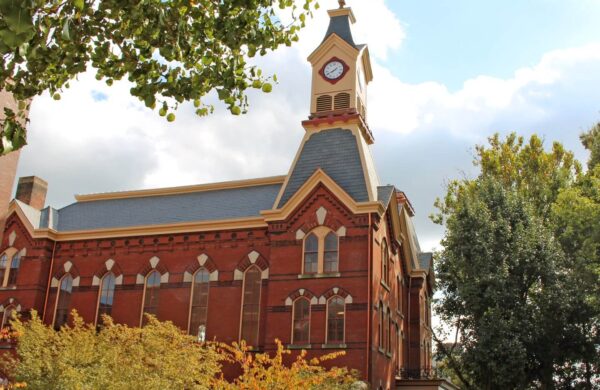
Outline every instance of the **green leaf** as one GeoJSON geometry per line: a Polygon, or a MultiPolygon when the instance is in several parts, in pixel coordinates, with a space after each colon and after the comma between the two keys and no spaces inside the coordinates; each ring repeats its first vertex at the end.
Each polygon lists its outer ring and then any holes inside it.
{"type": "Polygon", "coordinates": [[[81,11],[84,9],[84,0],[74,0],[74,6],[81,11]]]}
{"type": "Polygon", "coordinates": [[[70,21],[67,19],[64,23],[61,35],[64,40],[69,41],[71,40],[69,28],[70,21]]]}

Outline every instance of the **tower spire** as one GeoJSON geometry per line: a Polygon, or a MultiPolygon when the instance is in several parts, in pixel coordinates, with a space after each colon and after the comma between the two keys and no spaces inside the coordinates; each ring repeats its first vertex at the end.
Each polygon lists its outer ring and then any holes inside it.
{"type": "Polygon", "coordinates": [[[338,0],[339,6],[339,8],[343,8],[347,5],[346,4],[345,0],[338,0]]]}

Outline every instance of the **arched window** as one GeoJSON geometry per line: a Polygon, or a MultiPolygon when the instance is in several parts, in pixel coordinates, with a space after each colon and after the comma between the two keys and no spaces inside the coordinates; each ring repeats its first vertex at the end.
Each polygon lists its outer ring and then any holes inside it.
{"type": "Polygon", "coordinates": [[[382,246],[382,254],[381,258],[382,264],[382,275],[381,277],[383,282],[389,286],[389,257],[388,253],[387,244],[385,240],[384,239],[382,246]]]}
{"type": "Polygon", "coordinates": [[[299,298],[293,302],[293,321],[292,344],[303,345],[310,343],[310,303],[308,299],[304,298],[299,298]]]}
{"type": "Polygon", "coordinates": [[[241,331],[240,339],[246,341],[249,346],[258,347],[260,308],[261,286],[262,282],[260,268],[253,266],[245,270],[243,286],[242,308],[241,331]]]}
{"type": "Polygon", "coordinates": [[[383,343],[382,348],[384,351],[388,351],[389,343],[389,311],[384,308],[383,311],[383,335],[382,333],[383,343]]]}
{"type": "Polygon", "coordinates": [[[336,233],[324,226],[319,226],[311,231],[304,239],[304,250],[303,273],[308,275],[326,273],[337,273],[339,270],[339,239],[336,233]]]}
{"type": "Polygon", "coordinates": [[[344,342],[345,303],[344,299],[339,296],[334,296],[327,301],[327,344],[343,344],[344,342]]]}
{"type": "Polygon", "coordinates": [[[13,257],[11,263],[11,265],[9,273],[7,285],[16,285],[17,277],[19,269],[21,254],[17,252],[13,257]]]}
{"type": "Polygon", "coordinates": [[[0,287],[4,285],[5,284],[3,284],[6,271],[8,264],[8,257],[6,254],[2,254],[0,257],[0,287]]]}
{"type": "Polygon", "coordinates": [[[97,310],[96,323],[98,327],[102,322],[102,315],[105,314],[109,316],[112,314],[112,309],[114,297],[115,283],[116,279],[114,274],[111,272],[105,275],[102,279],[100,286],[98,306],[97,310]]]}
{"type": "Polygon", "coordinates": [[[199,341],[205,341],[206,334],[207,316],[209,290],[210,274],[207,269],[201,268],[195,273],[192,286],[191,299],[189,333],[196,336],[199,341]]]}
{"type": "Polygon", "coordinates": [[[324,272],[329,273],[338,272],[338,237],[335,233],[331,232],[325,237],[324,260],[324,272]]]}
{"type": "Polygon", "coordinates": [[[0,327],[0,329],[10,326],[10,321],[12,318],[14,312],[16,312],[16,309],[14,305],[9,305],[4,311],[3,313],[2,320],[0,327]]]}
{"type": "Polygon", "coordinates": [[[143,314],[146,313],[151,314],[156,316],[158,313],[159,293],[160,289],[161,276],[158,271],[154,270],[148,274],[145,281],[144,298],[144,302],[141,322],[142,326],[146,324],[146,319],[143,314]]]}
{"type": "Polygon", "coordinates": [[[319,255],[318,240],[317,236],[311,232],[306,238],[304,244],[304,268],[303,273],[308,274],[314,274],[318,272],[318,259],[319,255]]]}
{"type": "Polygon", "coordinates": [[[393,345],[392,340],[392,328],[393,330],[391,312],[389,308],[387,310],[387,342],[386,349],[388,353],[392,352],[393,345]]]}
{"type": "Polygon", "coordinates": [[[67,274],[61,279],[60,286],[58,293],[54,322],[54,329],[59,330],[61,326],[67,323],[69,311],[72,292],[73,283],[73,279],[71,275],[67,274]]]}
{"type": "Polygon", "coordinates": [[[397,287],[396,285],[397,291],[396,289],[397,297],[397,309],[400,314],[404,313],[403,312],[402,287],[402,283],[400,277],[397,277],[397,287]]]}
{"type": "Polygon", "coordinates": [[[380,300],[379,305],[379,329],[378,327],[379,333],[379,349],[382,350],[384,349],[384,324],[384,307],[382,302],[380,300]]]}

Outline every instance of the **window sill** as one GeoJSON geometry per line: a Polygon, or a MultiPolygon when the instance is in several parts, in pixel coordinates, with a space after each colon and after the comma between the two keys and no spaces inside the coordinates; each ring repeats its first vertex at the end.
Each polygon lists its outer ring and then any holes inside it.
{"type": "Polygon", "coordinates": [[[391,359],[393,356],[394,355],[390,352],[389,352],[385,354],[387,355],[386,356],[391,359]]]}
{"type": "Polygon", "coordinates": [[[312,349],[312,345],[311,344],[308,344],[304,345],[288,345],[285,347],[289,350],[305,350],[312,349]]]}
{"type": "Polygon", "coordinates": [[[384,290],[385,289],[389,292],[391,291],[390,287],[387,284],[387,283],[382,280],[380,283],[383,288],[384,286],[384,290]]]}
{"type": "Polygon", "coordinates": [[[378,348],[378,352],[385,355],[385,349],[384,349],[380,347],[378,348]]]}
{"type": "Polygon", "coordinates": [[[324,349],[343,349],[347,348],[347,345],[345,344],[322,344],[321,348],[324,349]]]}
{"type": "Polygon", "coordinates": [[[307,274],[300,274],[298,275],[298,279],[308,279],[333,278],[337,278],[341,277],[341,273],[337,272],[333,273],[327,273],[307,274]]]}
{"type": "Polygon", "coordinates": [[[17,286],[15,285],[11,285],[9,286],[0,286],[0,291],[5,290],[16,290],[17,286]]]}

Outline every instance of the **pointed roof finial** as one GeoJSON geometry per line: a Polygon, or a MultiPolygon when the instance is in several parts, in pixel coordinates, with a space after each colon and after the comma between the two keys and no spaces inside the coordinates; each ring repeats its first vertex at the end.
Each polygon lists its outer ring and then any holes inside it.
{"type": "Polygon", "coordinates": [[[338,0],[338,1],[340,8],[344,8],[346,5],[346,4],[345,0],[338,0]]]}

